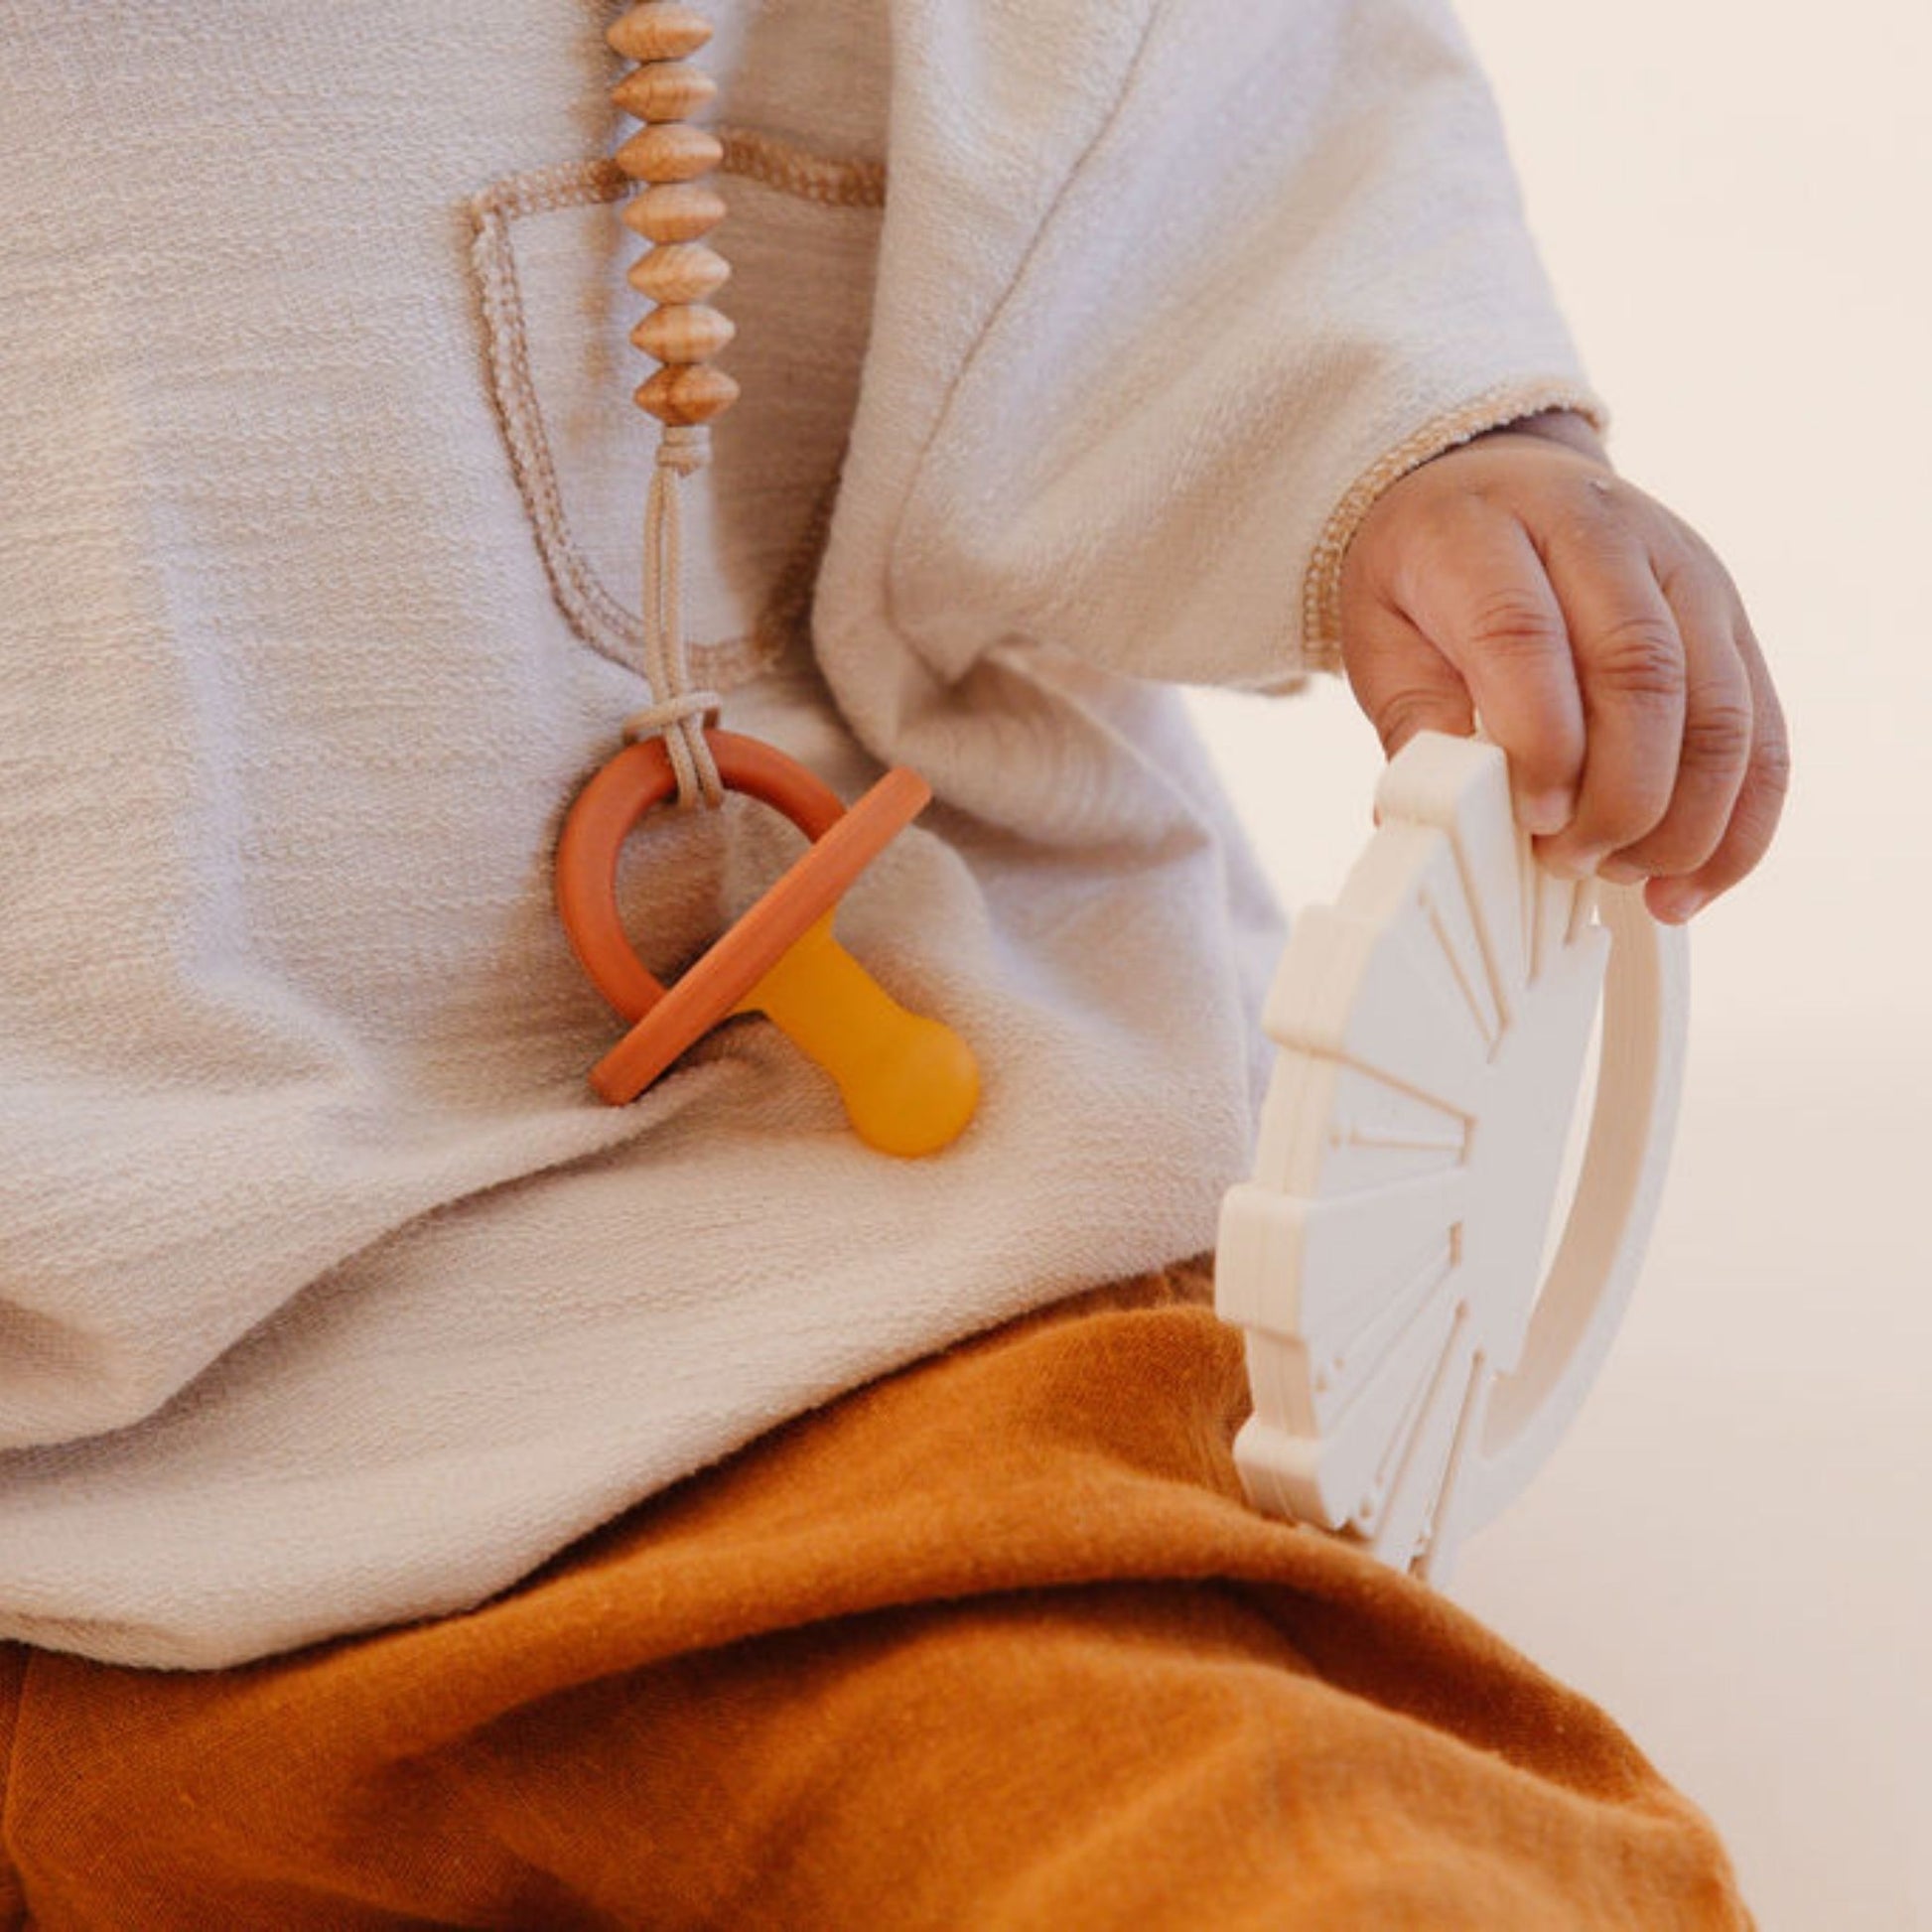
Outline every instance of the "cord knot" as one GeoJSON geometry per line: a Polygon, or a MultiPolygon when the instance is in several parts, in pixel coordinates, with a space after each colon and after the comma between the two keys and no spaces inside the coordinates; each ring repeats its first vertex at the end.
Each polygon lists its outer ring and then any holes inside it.
{"type": "Polygon", "coordinates": [[[656,459],[659,466],[685,477],[694,473],[710,462],[711,452],[709,427],[703,424],[665,425],[661,430],[656,459]]]}
{"type": "Polygon", "coordinates": [[[682,629],[680,481],[709,462],[709,434],[703,425],[672,425],[662,428],[645,507],[643,550],[644,672],[654,701],[625,721],[626,739],[662,734],[677,781],[679,808],[688,809],[699,803],[714,809],[722,804],[725,789],[703,730],[720,716],[721,699],[715,691],[690,689],[682,629]]]}

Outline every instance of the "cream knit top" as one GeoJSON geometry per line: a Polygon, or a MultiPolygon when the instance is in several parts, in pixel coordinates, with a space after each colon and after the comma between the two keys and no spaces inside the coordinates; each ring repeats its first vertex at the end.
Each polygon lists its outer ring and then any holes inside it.
{"type": "MultiPolygon", "coordinates": [[[[1170,683],[1216,680],[1281,690],[1332,662],[1339,548],[1377,488],[1452,441],[1558,401],[1593,408],[1528,240],[1492,107],[1459,33],[1436,0],[708,0],[724,170],[736,404],[685,498],[686,632],[732,728],[770,739],[849,797],[905,760],[937,796],[844,900],[839,935],[891,992],[956,1027],[982,1062],[980,1116],[945,1154],[900,1163],[857,1141],[826,1078],[761,1019],[729,1022],[633,1106],[601,1105],[584,1076],[622,1029],[575,964],[552,908],[550,859],[565,808],[639,706],[638,526],[653,438],[632,404],[635,239],[617,219],[614,0],[179,0],[143,8],[7,0],[0,85],[0,1634],[126,1664],[207,1668],[478,1603],[621,1509],[838,1391],[1056,1296],[1208,1247],[1221,1191],[1244,1169],[1258,1088],[1256,1017],[1282,929],[1170,683]]],[[[632,836],[620,897],[644,961],[669,979],[794,857],[800,838],[768,808],[737,798],[632,836]]]]}

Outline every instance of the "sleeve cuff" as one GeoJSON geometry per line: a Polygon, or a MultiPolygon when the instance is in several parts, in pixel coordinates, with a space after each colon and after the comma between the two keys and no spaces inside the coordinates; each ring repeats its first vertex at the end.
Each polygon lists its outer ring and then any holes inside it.
{"type": "Polygon", "coordinates": [[[1431,418],[1388,450],[1355,479],[1336,503],[1321,528],[1302,582],[1302,663],[1255,687],[1267,694],[1289,694],[1304,687],[1311,671],[1341,672],[1340,582],[1347,547],[1375,500],[1399,479],[1434,458],[1480,435],[1552,409],[1568,409],[1586,418],[1600,435],[1607,431],[1610,416],[1599,398],[1571,379],[1549,378],[1514,382],[1489,389],[1454,409],[1431,418]]]}

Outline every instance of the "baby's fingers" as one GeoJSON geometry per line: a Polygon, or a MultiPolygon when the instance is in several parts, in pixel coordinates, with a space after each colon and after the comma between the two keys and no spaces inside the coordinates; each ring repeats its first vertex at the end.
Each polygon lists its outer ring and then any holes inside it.
{"type": "Polygon", "coordinates": [[[1552,583],[1564,610],[1587,717],[1587,746],[1576,815],[1569,826],[1539,849],[1547,864],[1580,877],[1592,874],[1607,856],[1635,846],[1664,822],[1676,791],[1684,741],[1690,675],[1678,620],[1652,569],[1648,549],[1628,524],[1608,514],[1599,519],[1563,518],[1543,534],[1552,583]]]}
{"type": "Polygon", "coordinates": [[[1372,508],[1343,557],[1340,588],[1342,659],[1352,685],[1391,754],[1422,725],[1456,732],[1474,710],[1509,759],[1517,819],[1538,836],[1538,857],[1561,872],[1650,881],[1645,898],[1657,917],[1682,918],[1750,872],[1767,850],[1782,807],[1788,762],[1783,721],[1767,670],[1729,578],[1696,532],[1587,456],[1507,433],[1446,453],[1390,485],[1372,508]]]}
{"type": "MultiPolygon", "coordinates": [[[[1464,684],[1488,735],[1507,754],[1519,821],[1532,831],[1554,832],[1570,818],[1585,759],[1585,716],[1563,611],[1534,545],[1516,517],[1475,496],[1458,496],[1440,506],[1425,537],[1414,545],[1396,590],[1418,650],[1435,657],[1464,684]]],[[[1372,719],[1399,681],[1378,664],[1383,691],[1357,690],[1372,719]]]]}
{"type": "Polygon", "coordinates": [[[1669,804],[1659,823],[1604,864],[1603,876],[1626,884],[1646,876],[1680,876],[1693,873],[1711,859],[1725,835],[1743,785],[1753,743],[1754,705],[1750,679],[1733,636],[1742,615],[1729,580],[1715,559],[1695,549],[1676,558],[1659,580],[1675,617],[1684,656],[1685,708],[1679,760],[1669,804]]]}
{"type": "Polygon", "coordinates": [[[1655,880],[1646,890],[1646,900],[1655,917],[1677,921],[1686,920],[1713,897],[1736,884],[1757,865],[1767,851],[1780,818],[1789,783],[1790,758],[1786,725],[1772,681],[1750,626],[1739,613],[1735,646],[1750,689],[1752,708],[1752,740],[1742,781],[1717,850],[1690,877],[1655,880]]]}

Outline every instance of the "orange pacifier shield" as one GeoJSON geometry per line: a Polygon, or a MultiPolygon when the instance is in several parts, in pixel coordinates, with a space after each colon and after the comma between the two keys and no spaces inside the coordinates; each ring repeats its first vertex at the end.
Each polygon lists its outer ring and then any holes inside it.
{"type": "Polygon", "coordinates": [[[936,1152],[962,1133],[978,1103],[978,1071],[971,1051],[950,1029],[896,1003],[832,936],[835,902],[870,862],[929,802],[930,790],[914,771],[895,766],[850,808],[802,765],[760,741],[714,729],[705,733],[724,785],[780,809],[814,843],[709,950],[668,990],[642,965],[623,932],[615,897],[621,843],[645,813],[675,792],[675,774],[661,739],[633,743],[597,772],[571,808],[556,853],[557,898],[567,936],[586,973],[631,1030],[590,1072],[593,1090],[613,1105],[631,1101],[712,1026],[733,1013],[762,1012],[834,1079],[856,1132],[875,1149],[906,1157],[936,1152]]]}

